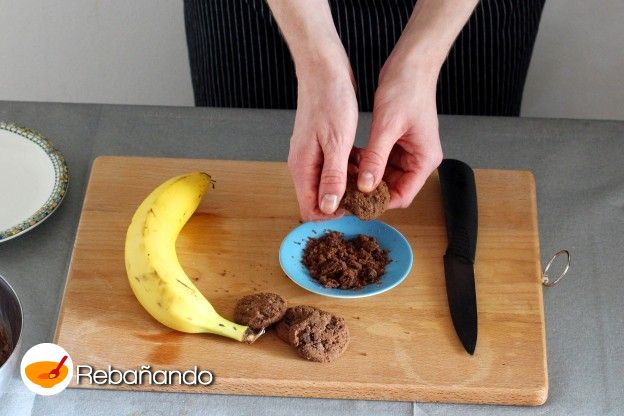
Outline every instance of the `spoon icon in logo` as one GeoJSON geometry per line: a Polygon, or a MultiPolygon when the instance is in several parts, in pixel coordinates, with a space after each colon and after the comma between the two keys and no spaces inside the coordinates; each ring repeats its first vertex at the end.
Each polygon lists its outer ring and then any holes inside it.
{"type": "Polygon", "coordinates": [[[63,365],[69,356],[65,355],[58,364],[55,368],[48,373],[43,373],[38,376],[39,379],[53,379],[59,377],[60,373],[60,369],[64,366],[63,365]]]}

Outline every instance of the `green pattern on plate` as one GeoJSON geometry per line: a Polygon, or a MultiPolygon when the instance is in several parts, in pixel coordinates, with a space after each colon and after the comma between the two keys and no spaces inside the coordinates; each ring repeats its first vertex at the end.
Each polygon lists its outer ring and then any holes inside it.
{"type": "Polygon", "coordinates": [[[68,168],[65,160],[62,154],[44,137],[39,133],[31,129],[20,127],[10,123],[0,122],[0,130],[4,130],[12,132],[21,136],[29,140],[42,148],[52,161],[55,174],[55,180],[52,192],[45,204],[31,216],[16,226],[4,230],[0,230],[0,242],[11,238],[33,227],[45,219],[56,209],[63,199],[67,190],[69,177],[68,168]]]}

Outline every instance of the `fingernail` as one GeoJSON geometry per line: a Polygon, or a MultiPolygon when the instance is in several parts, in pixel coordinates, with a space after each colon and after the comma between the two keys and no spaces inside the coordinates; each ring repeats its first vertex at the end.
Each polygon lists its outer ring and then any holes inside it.
{"type": "Polygon", "coordinates": [[[332,214],[336,211],[338,204],[338,200],[337,195],[333,194],[325,194],[322,198],[320,206],[321,211],[326,214],[332,214]]]}
{"type": "Polygon", "coordinates": [[[373,175],[370,171],[366,171],[359,175],[358,180],[358,187],[361,191],[365,192],[369,192],[373,191],[374,183],[374,177],[373,175]]]}

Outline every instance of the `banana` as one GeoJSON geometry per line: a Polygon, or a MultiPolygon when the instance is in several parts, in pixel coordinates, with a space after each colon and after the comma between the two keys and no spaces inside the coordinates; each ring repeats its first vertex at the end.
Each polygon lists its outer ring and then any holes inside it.
{"type": "Polygon", "coordinates": [[[211,333],[250,343],[262,335],[263,331],[257,332],[248,327],[231,322],[218,314],[210,303],[190,280],[178,261],[175,244],[178,234],[197,208],[202,198],[211,185],[211,177],[202,171],[172,178],[157,187],[142,203],[135,212],[127,232],[125,243],[125,262],[129,282],[135,296],[148,313],[165,326],[185,333],[211,333]]]}

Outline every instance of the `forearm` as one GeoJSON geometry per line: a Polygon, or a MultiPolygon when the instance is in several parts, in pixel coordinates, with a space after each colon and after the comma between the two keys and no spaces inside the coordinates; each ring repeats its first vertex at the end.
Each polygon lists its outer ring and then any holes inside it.
{"type": "Polygon", "coordinates": [[[288,45],[295,64],[298,78],[304,77],[311,72],[318,71],[334,70],[344,72],[349,66],[349,62],[335,27],[332,17],[330,8],[327,0],[266,0],[288,45]]]}
{"type": "Polygon", "coordinates": [[[448,53],[456,38],[470,17],[479,0],[418,0],[410,18],[402,34],[393,51],[390,59],[409,63],[413,67],[429,73],[437,78],[438,73],[448,53]]]}

